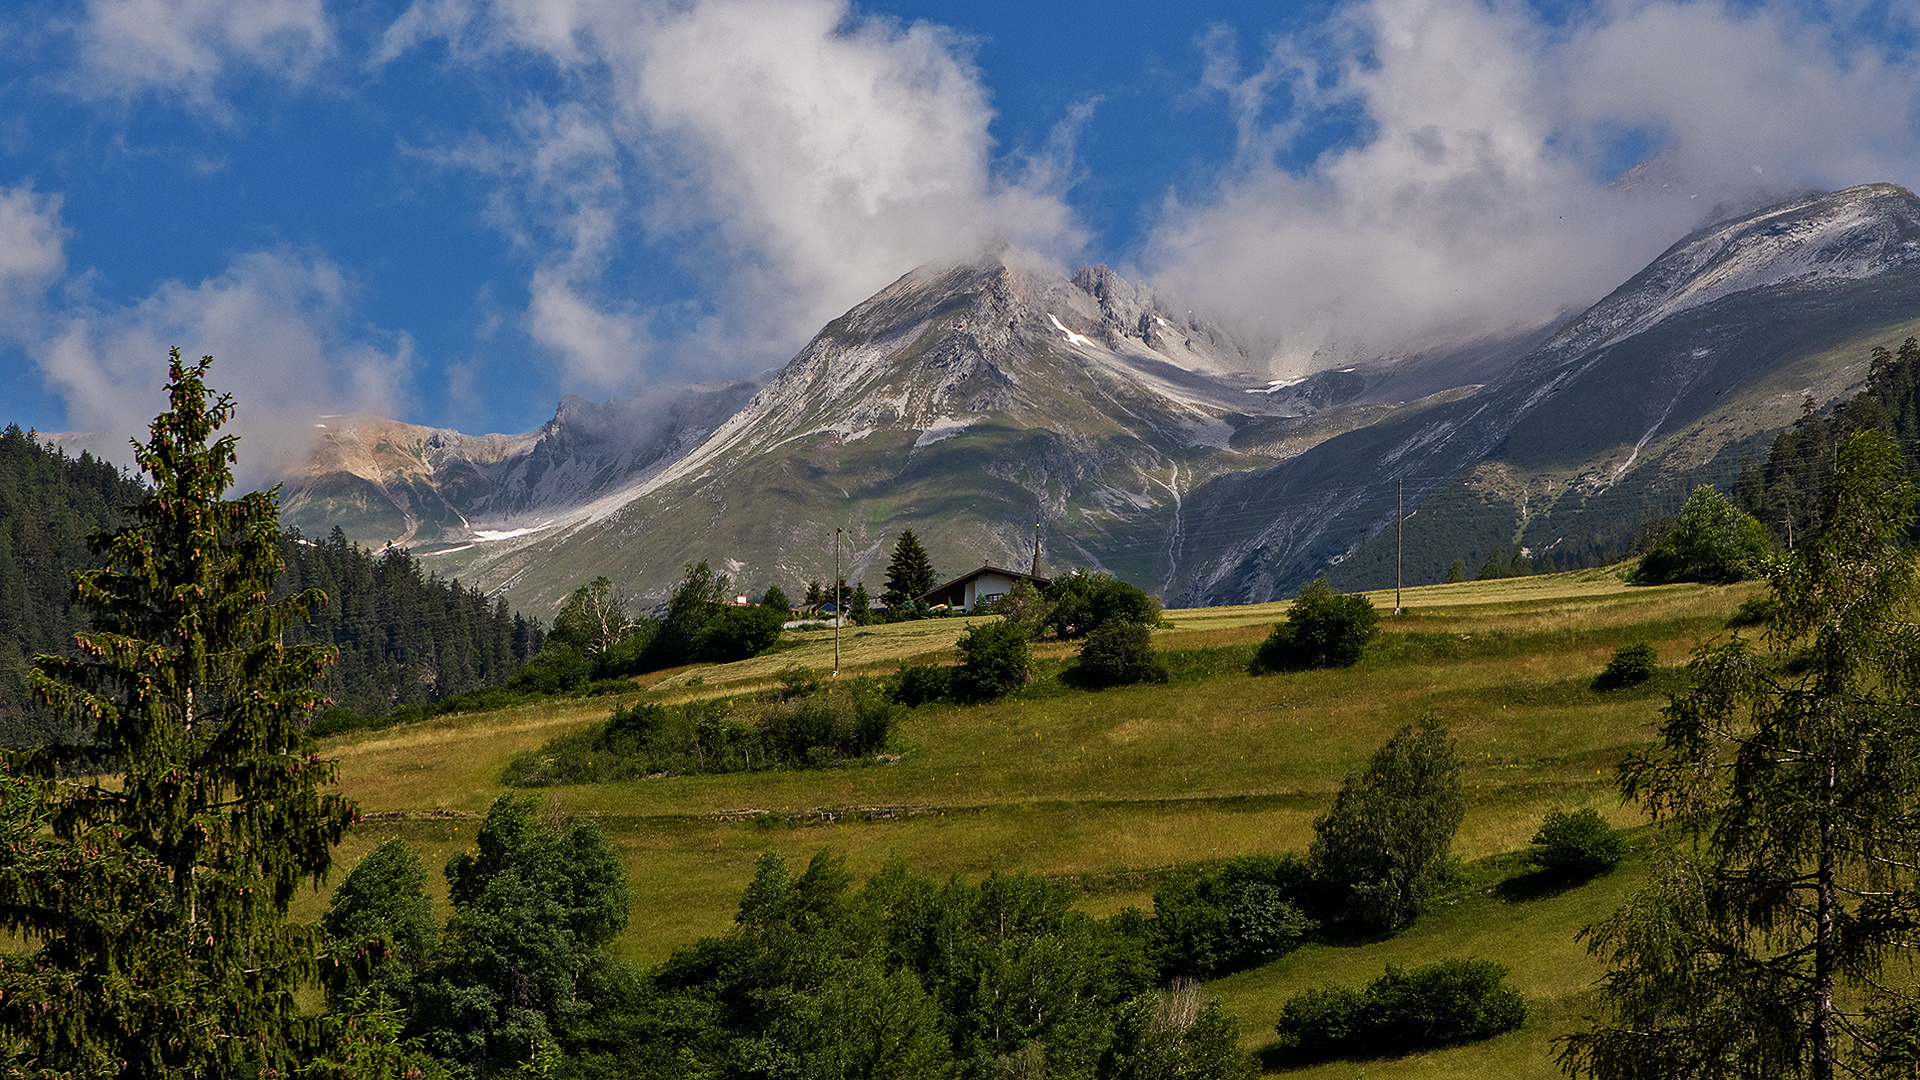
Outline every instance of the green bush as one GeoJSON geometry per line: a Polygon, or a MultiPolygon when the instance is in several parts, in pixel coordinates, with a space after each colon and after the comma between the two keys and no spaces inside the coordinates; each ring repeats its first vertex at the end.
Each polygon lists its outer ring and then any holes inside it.
{"type": "Polygon", "coordinates": [[[1099,627],[1088,635],[1080,651],[1074,673],[1076,680],[1095,687],[1167,682],[1170,675],[1151,647],[1151,628],[1139,622],[1109,622],[1099,627]]]}
{"type": "Polygon", "coordinates": [[[1370,600],[1360,594],[1335,594],[1323,576],[1304,588],[1289,610],[1285,622],[1278,623],[1256,655],[1255,667],[1260,670],[1277,671],[1350,666],[1358,662],[1366,646],[1377,634],[1378,615],[1370,600]]]}
{"type": "Polygon", "coordinates": [[[1413,921],[1450,868],[1450,842],[1465,813],[1457,748],[1445,729],[1432,716],[1401,728],[1373,755],[1364,774],[1347,776],[1329,811],[1316,819],[1308,859],[1327,903],[1337,917],[1366,932],[1395,932],[1413,921]]]}
{"type": "Polygon", "coordinates": [[[722,663],[745,659],[757,655],[772,646],[781,634],[788,613],[768,605],[724,606],[709,622],[700,649],[700,659],[722,663]]]}
{"type": "Polygon", "coordinates": [[[1606,667],[1592,682],[1593,689],[1604,692],[1646,683],[1658,671],[1658,656],[1653,646],[1643,641],[1623,646],[1616,650],[1606,667]]]}
{"type": "Polygon", "coordinates": [[[1254,966],[1296,948],[1317,926],[1296,901],[1312,886],[1307,869],[1294,855],[1238,857],[1197,876],[1167,881],[1156,889],[1149,936],[1154,959],[1163,980],[1186,976],[1209,978],[1254,966]]]}
{"type": "Polygon", "coordinates": [[[1408,971],[1393,965],[1361,991],[1339,986],[1307,991],[1284,1002],[1276,1029],[1278,1055],[1292,1065],[1334,1058],[1367,1058],[1391,1056],[1483,1039],[1519,1027],[1527,1017],[1524,997],[1506,981],[1507,969],[1497,963],[1475,959],[1453,959],[1408,971]]]}
{"type": "Polygon", "coordinates": [[[1546,816],[1532,841],[1536,847],[1528,853],[1528,859],[1541,873],[1573,879],[1584,879],[1611,871],[1624,859],[1627,849],[1624,837],[1601,817],[1598,812],[1589,807],[1576,812],[1553,811],[1546,816]]]}
{"type": "Polygon", "coordinates": [[[952,696],[967,701],[983,701],[1003,696],[1021,688],[1032,679],[1032,659],[1027,633],[1017,625],[1001,619],[971,626],[955,645],[962,655],[962,662],[952,675],[952,696]]]}
{"type": "Polygon", "coordinates": [[[948,665],[903,665],[893,677],[891,688],[894,699],[903,705],[913,707],[932,702],[947,700],[952,695],[952,677],[955,669],[948,665]]]}
{"type": "Polygon", "coordinates": [[[1709,485],[1701,485],[1690,495],[1670,533],[1643,556],[1633,575],[1636,582],[1648,585],[1689,580],[1724,585],[1758,576],[1772,546],[1765,527],[1709,485]]]}
{"type": "Polygon", "coordinates": [[[1046,614],[1045,626],[1062,638],[1085,637],[1106,624],[1128,622],[1154,625],[1158,623],[1161,609],[1158,600],[1144,591],[1105,572],[1089,573],[1077,570],[1052,580],[1044,592],[1044,599],[1052,605],[1046,614]]]}

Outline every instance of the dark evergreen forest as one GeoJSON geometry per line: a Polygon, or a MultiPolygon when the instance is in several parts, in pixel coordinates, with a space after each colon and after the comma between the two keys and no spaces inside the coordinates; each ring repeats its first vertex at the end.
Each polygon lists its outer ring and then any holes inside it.
{"type": "MultiPolygon", "coordinates": [[[[319,686],[336,704],[372,717],[401,706],[430,704],[459,693],[503,683],[540,645],[544,628],[474,589],[429,573],[402,548],[373,552],[351,543],[338,530],[316,542],[290,532],[283,548],[287,567],[276,595],[317,587],[329,596],[296,642],[334,645],[341,651],[319,686]]],[[[0,746],[24,746],[68,742],[85,737],[73,724],[40,706],[29,692],[26,673],[33,654],[70,652],[75,632],[86,627],[86,614],[72,602],[72,573],[98,562],[87,541],[94,531],[116,528],[125,523],[125,509],[145,494],[141,483],[88,453],[73,458],[13,424],[0,433],[0,746]]]]}
{"type": "Polygon", "coordinates": [[[1819,507],[1834,472],[1837,450],[1851,435],[1874,427],[1886,432],[1899,447],[1907,475],[1920,474],[1920,339],[1908,337],[1895,353],[1879,347],[1872,349],[1867,385],[1857,396],[1823,413],[1810,399],[1803,403],[1802,416],[1776,438],[1764,464],[1746,462],[1732,491],[1735,502],[1765,525],[1780,543],[1790,548],[1814,534],[1819,525],[1819,507]]]}

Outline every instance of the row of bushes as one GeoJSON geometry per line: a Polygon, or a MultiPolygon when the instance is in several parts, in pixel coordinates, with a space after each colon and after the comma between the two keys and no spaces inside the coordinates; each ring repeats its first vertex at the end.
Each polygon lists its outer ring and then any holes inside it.
{"type": "Polygon", "coordinates": [[[712,699],[669,706],[641,703],[614,711],[604,722],[558,736],[538,749],[515,755],[504,770],[504,783],[522,787],[619,781],[664,774],[722,773],[798,767],[821,767],[874,754],[888,746],[900,712],[884,680],[862,677],[827,686],[813,673],[798,669],[788,672],[781,687],[738,709],[731,701],[712,699]]]}

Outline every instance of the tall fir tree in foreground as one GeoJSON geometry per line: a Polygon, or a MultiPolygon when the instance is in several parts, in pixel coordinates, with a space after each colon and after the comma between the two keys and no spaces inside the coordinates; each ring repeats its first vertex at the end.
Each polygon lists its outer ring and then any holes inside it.
{"type": "Polygon", "coordinates": [[[1610,919],[1586,931],[1591,950],[1612,968],[1601,985],[1602,1017],[1562,1042],[1562,1067],[1601,1080],[1653,1078],[1912,1076],[1920,1065],[1920,1001],[1911,975],[1920,910],[1920,610],[1913,554],[1901,546],[1916,497],[1893,441],[1871,429],[1842,443],[1813,538],[1771,566],[1772,603],[1765,653],[1740,637],[1698,648],[1689,666],[1690,686],[1665,709],[1657,746],[1622,766],[1623,790],[1667,823],[1653,882],[1610,919]]]}
{"type": "Polygon", "coordinates": [[[57,996],[58,1009],[36,1009],[17,995],[0,995],[0,1029],[28,1054],[27,1067],[97,1075],[247,1077],[290,1071],[309,1029],[295,995],[318,978],[320,933],[285,919],[298,886],[322,881],[355,809],[330,790],[336,765],[317,756],[304,727],[322,698],[312,686],[333,655],[327,647],[281,645],[280,632],[322,596],[311,591],[267,603],[283,564],[276,492],[221,498],[231,482],[237,439],[212,436],[234,414],[231,396],[211,392],[203,381],[210,358],[186,366],[175,349],[169,369],[169,410],[155,419],[135,458],[152,485],[128,525],[91,541],[106,564],[74,575],[76,596],[92,617],[77,657],[37,657],[32,683],[48,704],[81,717],[120,764],[120,775],[90,782],[38,782],[44,801],[31,808],[52,830],[0,855],[0,924],[38,945],[15,988],[57,996]]]}
{"type": "Polygon", "coordinates": [[[915,598],[932,589],[936,583],[934,570],[929,556],[914,532],[910,529],[903,532],[894,549],[887,572],[886,586],[881,599],[891,610],[911,604],[915,598]]]}

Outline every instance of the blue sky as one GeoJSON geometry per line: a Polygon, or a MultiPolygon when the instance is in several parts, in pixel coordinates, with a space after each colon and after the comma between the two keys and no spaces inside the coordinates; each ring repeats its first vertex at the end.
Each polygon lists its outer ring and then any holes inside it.
{"type": "Polygon", "coordinates": [[[1241,326],[1270,345],[1276,374],[1542,318],[1593,301],[1712,213],[1807,188],[1920,180],[1914,5],[1886,0],[1760,2],[1384,0],[1308,3],[1057,3],[774,0],[25,0],[0,18],[0,420],[49,431],[94,430],[118,445],[158,409],[166,347],[216,355],[215,384],[234,390],[259,468],[297,456],[317,416],[360,409],[470,431],[529,431],[569,392],[597,399],[751,375],[786,361],[821,324],[914,266],[1008,242],[1064,267],[1102,260],[1241,326]],[[1648,157],[1643,183],[1610,183],[1648,157]]]}

